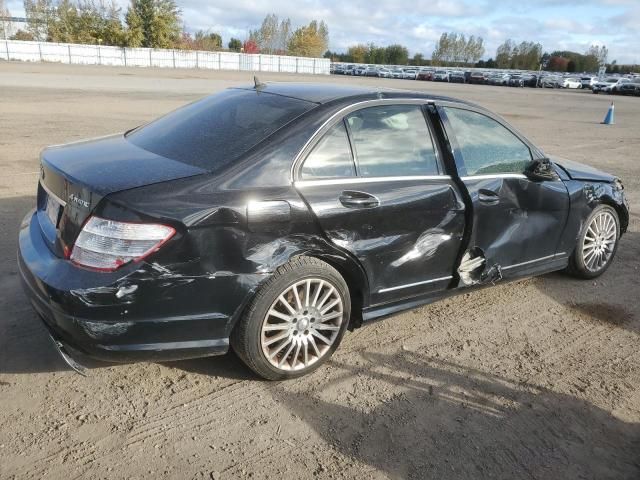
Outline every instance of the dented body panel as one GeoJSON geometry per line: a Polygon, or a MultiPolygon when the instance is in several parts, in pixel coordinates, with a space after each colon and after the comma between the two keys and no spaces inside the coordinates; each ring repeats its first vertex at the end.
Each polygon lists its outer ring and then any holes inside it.
{"type": "MultiPolygon", "coordinates": [[[[280,267],[296,256],[316,256],[336,268],[347,281],[353,306],[351,327],[473,288],[564,268],[586,217],[598,203],[610,203],[620,214],[623,232],[629,220],[623,192],[608,174],[556,165],[557,179],[536,182],[523,175],[465,178],[455,147],[455,135],[433,107],[428,115],[434,134],[442,170],[438,176],[305,182],[296,177],[296,167],[325,125],[361,105],[398,101],[431,105],[454,100],[406,92],[299,85],[273,88],[272,95],[299,95],[316,105],[218,171],[210,171],[142,150],[120,136],[44,151],[37,209],[27,215],[20,229],[18,262],[26,293],[56,341],[94,357],[116,361],[173,359],[222,354],[228,350],[230,333],[248,303],[266,280],[280,267]],[[96,272],[74,265],[65,256],[89,215],[127,222],[158,222],[173,227],[177,232],[162,248],[143,261],[127,264],[112,273],[96,272]],[[340,198],[345,192],[366,195],[378,202],[366,208],[350,208],[340,198]],[[59,218],[53,219],[46,209],[50,194],[64,201],[59,218]],[[486,191],[494,192],[496,198],[486,202],[486,191]],[[101,172],[112,172],[103,182],[101,172]],[[84,165],[82,158],[95,159],[84,165]]],[[[268,86],[256,95],[270,94],[268,86]]]]}

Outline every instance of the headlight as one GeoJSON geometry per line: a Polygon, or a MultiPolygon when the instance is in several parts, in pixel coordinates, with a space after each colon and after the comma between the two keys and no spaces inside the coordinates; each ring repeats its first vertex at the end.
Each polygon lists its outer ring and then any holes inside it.
{"type": "Polygon", "coordinates": [[[620,179],[618,178],[617,177],[614,181],[614,187],[616,191],[623,191],[624,189],[624,187],[620,179]]]}

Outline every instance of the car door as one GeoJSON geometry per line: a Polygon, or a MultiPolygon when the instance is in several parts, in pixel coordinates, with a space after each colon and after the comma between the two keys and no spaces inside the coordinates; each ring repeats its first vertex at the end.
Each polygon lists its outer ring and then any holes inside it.
{"type": "Polygon", "coordinates": [[[463,282],[472,283],[483,280],[494,280],[502,276],[509,277],[539,272],[564,261],[570,252],[558,252],[557,248],[569,213],[569,195],[564,183],[556,176],[552,179],[531,179],[524,174],[536,158],[542,158],[542,154],[506,125],[485,112],[458,105],[440,105],[438,109],[445,126],[453,150],[458,173],[469,194],[473,212],[473,221],[467,254],[463,259],[472,263],[461,266],[461,272],[469,273],[469,267],[480,265],[477,257],[484,257],[483,274],[477,269],[476,275],[462,276],[463,282]]]}
{"type": "Polygon", "coordinates": [[[444,174],[436,146],[422,106],[418,103],[378,100],[354,107],[325,126],[306,149],[295,173],[295,186],[308,204],[329,241],[348,252],[362,264],[368,276],[371,306],[444,289],[449,285],[464,231],[464,204],[458,188],[449,176],[444,174]]]}

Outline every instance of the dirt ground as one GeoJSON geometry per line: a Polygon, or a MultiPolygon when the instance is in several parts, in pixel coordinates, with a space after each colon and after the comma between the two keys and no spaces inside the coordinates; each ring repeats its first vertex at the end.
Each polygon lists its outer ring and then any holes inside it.
{"type": "Polygon", "coordinates": [[[477,102],[505,116],[545,151],[599,167],[617,174],[624,180],[632,209],[631,224],[612,267],[597,281],[578,281],[558,273],[475,292],[412,311],[349,333],[329,364],[304,379],[273,384],[258,380],[233,356],[161,364],[95,365],[86,379],[69,370],[58,357],[20,288],[16,262],[18,224],[35,201],[39,151],[47,145],[126,130],[213,91],[251,81],[250,73],[103,68],[0,62],[0,478],[277,478],[630,479],[640,479],[640,203],[640,98],[616,98],[616,126],[600,126],[612,98],[583,91],[555,91],[394,80],[262,74],[260,80],[311,81],[376,84],[448,94],[477,102]]]}

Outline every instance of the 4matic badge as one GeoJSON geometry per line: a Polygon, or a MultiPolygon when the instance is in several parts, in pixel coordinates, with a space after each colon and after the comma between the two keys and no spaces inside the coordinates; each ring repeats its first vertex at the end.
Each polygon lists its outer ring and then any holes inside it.
{"type": "Polygon", "coordinates": [[[69,201],[77,205],[85,208],[89,208],[89,202],[79,197],[72,193],[68,196],[69,201]]]}

